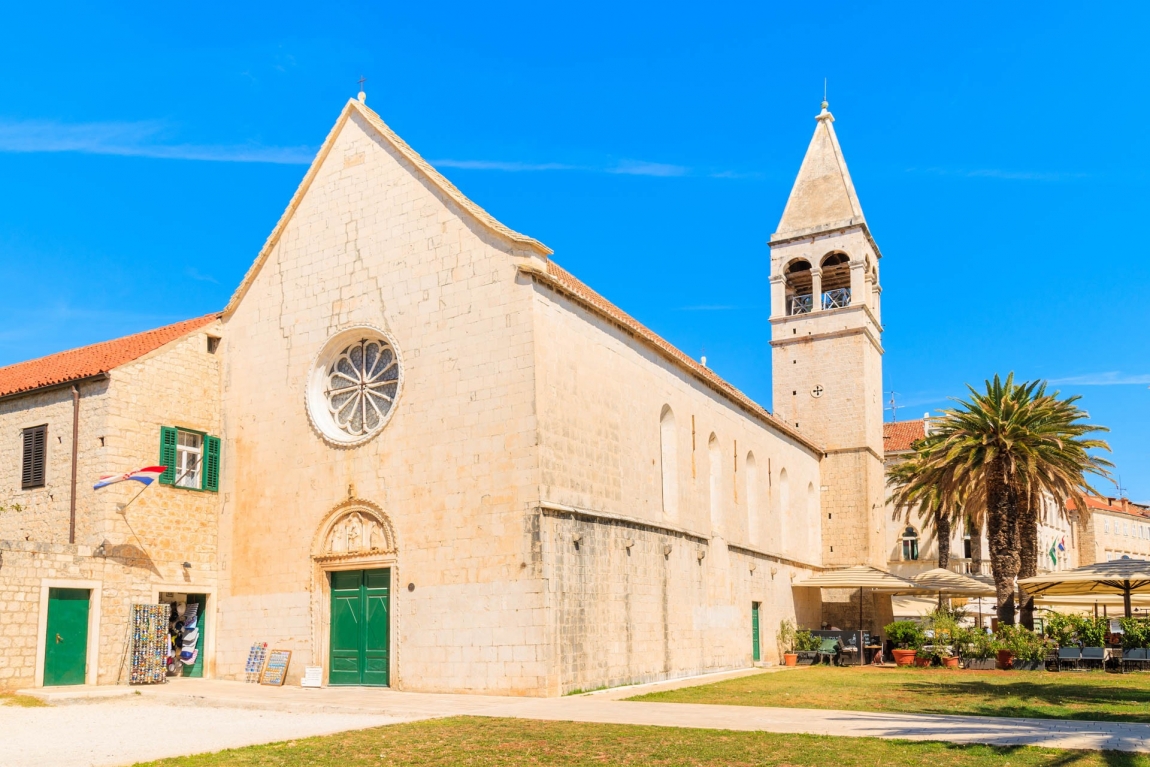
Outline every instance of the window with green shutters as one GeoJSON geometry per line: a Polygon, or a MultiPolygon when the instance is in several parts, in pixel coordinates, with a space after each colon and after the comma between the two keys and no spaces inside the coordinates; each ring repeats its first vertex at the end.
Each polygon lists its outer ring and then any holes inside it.
{"type": "Polygon", "coordinates": [[[217,492],[219,485],[220,459],[220,438],[202,432],[165,426],[161,426],[159,463],[167,468],[160,476],[160,483],[176,487],[217,492]]]}

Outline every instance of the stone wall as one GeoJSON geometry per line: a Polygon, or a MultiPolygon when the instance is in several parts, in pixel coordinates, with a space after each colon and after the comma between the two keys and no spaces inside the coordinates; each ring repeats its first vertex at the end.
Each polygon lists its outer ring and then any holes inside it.
{"type": "Polygon", "coordinates": [[[225,321],[224,437],[229,469],[224,474],[221,532],[224,622],[219,649],[221,675],[238,676],[253,641],[267,641],[295,652],[288,678],[293,682],[308,663],[327,667],[326,571],[314,561],[316,532],[335,507],[352,495],[379,507],[395,529],[397,544],[392,576],[392,685],[402,689],[533,693],[546,687],[539,574],[526,512],[537,488],[532,362],[534,340],[529,291],[515,280],[518,255],[506,239],[484,228],[353,111],[238,305],[225,321]],[[317,355],[334,333],[362,324],[389,332],[399,349],[405,384],[383,432],[357,447],[333,447],[311,426],[304,402],[306,381],[317,355]]]}
{"type": "MultiPolygon", "coordinates": [[[[77,491],[77,545],[67,544],[72,403],[67,387],[0,402],[0,427],[9,433],[0,445],[0,476],[7,487],[19,487],[19,428],[48,422],[48,487],[41,491],[18,491],[9,497],[28,509],[0,514],[0,686],[15,688],[33,685],[41,584],[55,580],[81,580],[101,583],[101,621],[98,638],[100,648],[98,678],[101,684],[125,679],[120,669],[131,603],[154,602],[158,590],[215,594],[218,494],[154,484],[146,488],[137,482],[121,482],[96,491],[92,485],[100,475],[132,470],[158,463],[161,425],[177,426],[219,434],[218,358],[207,352],[207,334],[219,334],[218,325],[210,325],[112,371],[106,380],[81,385],[77,491]]],[[[205,644],[205,672],[212,674],[212,650],[205,644]]],[[[209,598],[207,626],[216,621],[214,598],[209,598]]],[[[204,636],[214,637],[213,627],[204,636]]]]}

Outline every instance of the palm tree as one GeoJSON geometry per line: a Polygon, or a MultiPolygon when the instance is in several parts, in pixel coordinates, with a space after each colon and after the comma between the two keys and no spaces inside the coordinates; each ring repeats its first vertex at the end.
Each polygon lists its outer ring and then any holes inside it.
{"type": "MultiPolygon", "coordinates": [[[[992,571],[996,587],[999,622],[1009,625],[1015,622],[1014,581],[1037,567],[1037,501],[1043,495],[1050,497],[1061,510],[1068,498],[1074,498],[1078,508],[1086,508],[1081,496],[1094,491],[1084,478],[1088,473],[1105,477],[1110,463],[1088,451],[1109,448],[1105,442],[1087,436],[1106,429],[1083,422],[1088,415],[1075,404],[1079,397],[1059,399],[1058,392],[1047,394],[1044,382],[1014,383],[1013,373],[1003,381],[997,374],[982,393],[969,386],[970,401],[958,400],[957,407],[944,410],[941,417],[932,421],[931,434],[916,446],[921,456],[918,484],[931,483],[949,510],[962,508],[985,515],[992,571]]],[[[1032,621],[1032,604],[1025,606],[1024,620],[1032,621]]]]}
{"type": "Polygon", "coordinates": [[[916,510],[926,529],[937,542],[938,568],[949,569],[952,510],[947,505],[948,499],[940,494],[936,477],[927,463],[928,453],[917,450],[913,455],[888,469],[887,480],[894,487],[889,500],[894,506],[894,518],[909,521],[912,513],[916,510]]]}

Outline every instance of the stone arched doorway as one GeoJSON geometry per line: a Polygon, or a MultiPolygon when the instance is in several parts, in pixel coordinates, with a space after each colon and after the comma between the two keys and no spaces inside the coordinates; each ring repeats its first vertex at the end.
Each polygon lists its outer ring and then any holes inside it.
{"type": "Polygon", "coordinates": [[[324,681],[329,684],[389,686],[395,675],[397,623],[395,618],[393,586],[397,581],[398,548],[394,529],[388,516],[377,504],[361,499],[350,498],[330,511],[317,529],[311,553],[314,568],[313,627],[314,656],[324,668],[324,681]]]}

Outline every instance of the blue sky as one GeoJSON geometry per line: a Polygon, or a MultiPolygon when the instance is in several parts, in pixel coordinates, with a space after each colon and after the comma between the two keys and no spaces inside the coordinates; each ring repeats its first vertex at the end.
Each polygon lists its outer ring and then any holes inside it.
{"type": "Polygon", "coordinates": [[[0,263],[8,285],[0,310],[0,365],[221,309],[279,216],[360,75],[366,76],[369,105],[464,191],[503,222],[552,246],[559,262],[632,314],[769,407],[767,248],[814,125],[825,76],[838,131],[864,210],[883,253],[885,389],[895,391],[899,418],[917,417],[996,372],[1051,379],[1063,391],[1078,393],[1095,421],[1108,426],[1123,484],[1136,500],[1150,500],[1150,347],[1146,290],[1150,274],[1143,233],[1150,185],[1143,128],[1148,107],[1143,33],[1150,15],[1146,4],[838,3],[631,5],[616,3],[275,4],[185,6],[53,4],[51,14],[29,3],[0,11],[0,263]]]}

